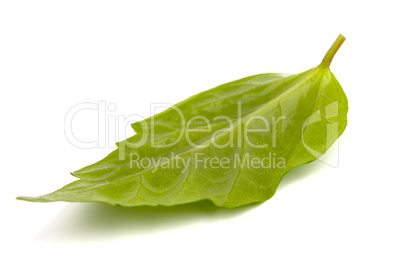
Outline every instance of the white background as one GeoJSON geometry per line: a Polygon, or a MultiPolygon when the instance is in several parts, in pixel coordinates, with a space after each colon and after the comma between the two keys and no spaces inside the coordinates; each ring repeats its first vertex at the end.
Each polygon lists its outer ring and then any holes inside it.
{"type": "MultiPolygon", "coordinates": [[[[1,208],[1,267],[402,267],[402,242],[401,121],[401,7],[398,1],[117,1],[0,1],[1,174],[0,202],[1,208]],[[116,105],[117,111],[107,113],[112,116],[138,114],[149,117],[149,103],[162,102],[175,103],[201,91],[229,81],[255,74],[269,72],[299,73],[317,65],[339,33],[347,38],[330,67],[348,95],[350,108],[347,128],[339,143],[339,164],[335,169],[318,161],[294,170],[285,177],[274,198],[262,204],[231,210],[219,209],[201,204],[169,208],[120,208],[102,204],[32,203],[15,200],[16,195],[44,195],[74,180],[68,173],[101,159],[114,148],[79,149],[69,143],[64,134],[64,118],[69,109],[79,103],[105,101],[116,105]]],[[[79,139],[89,141],[97,139],[97,114],[93,110],[78,114],[72,128],[79,139]]]]}

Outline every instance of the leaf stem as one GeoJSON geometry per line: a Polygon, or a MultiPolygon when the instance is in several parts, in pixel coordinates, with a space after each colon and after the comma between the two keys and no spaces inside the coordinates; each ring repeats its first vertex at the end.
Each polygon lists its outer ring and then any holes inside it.
{"type": "Polygon", "coordinates": [[[340,34],[330,48],[324,57],[320,65],[318,65],[324,68],[329,68],[333,58],[337,52],[341,45],[342,45],[346,38],[341,34],[340,34]]]}

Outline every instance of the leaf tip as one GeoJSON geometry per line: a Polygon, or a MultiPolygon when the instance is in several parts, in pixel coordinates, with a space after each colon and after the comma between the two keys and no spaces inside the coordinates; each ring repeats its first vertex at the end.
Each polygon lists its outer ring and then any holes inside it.
{"type": "Polygon", "coordinates": [[[19,200],[33,202],[45,202],[45,200],[43,198],[39,197],[23,196],[20,196],[16,197],[16,200],[19,200]]]}

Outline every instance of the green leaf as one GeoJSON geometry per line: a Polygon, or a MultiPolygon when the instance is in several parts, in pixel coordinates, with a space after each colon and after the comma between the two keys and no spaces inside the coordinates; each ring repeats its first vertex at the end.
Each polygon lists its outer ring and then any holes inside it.
{"type": "Polygon", "coordinates": [[[283,176],[291,169],[315,160],[327,151],[345,129],[347,122],[348,103],[345,94],[337,80],[329,69],[330,62],[345,38],[341,34],[328,52],[320,65],[307,71],[294,75],[270,73],[255,75],[224,84],[191,97],[152,117],[132,125],[137,134],[118,144],[118,148],[102,160],[71,174],[79,179],[52,193],[37,197],[17,197],[22,200],[40,202],[63,201],[79,202],[96,201],[120,206],[159,205],[169,206],[197,201],[206,199],[221,207],[234,207],[267,200],[273,196],[283,176]]]}

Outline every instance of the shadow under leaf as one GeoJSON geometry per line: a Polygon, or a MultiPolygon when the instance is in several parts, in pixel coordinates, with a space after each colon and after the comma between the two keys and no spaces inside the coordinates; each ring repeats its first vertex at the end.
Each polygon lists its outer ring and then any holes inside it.
{"type": "Polygon", "coordinates": [[[326,164],[318,160],[315,161],[307,164],[305,164],[297,167],[291,170],[284,176],[277,189],[277,194],[285,188],[306,178],[322,170],[323,169],[328,167],[326,164]]]}
{"type": "Polygon", "coordinates": [[[129,235],[147,235],[155,233],[179,228],[193,224],[226,220],[240,215],[257,206],[257,204],[231,209],[219,208],[209,201],[202,201],[193,203],[169,207],[160,206],[156,207],[145,206],[137,207],[128,207],[112,206],[101,203],[84,203],[68,204],[65,209],[60,212],[39,235],[37,238],[43,241],[50,241],[71,242],[78,241],[117,238],[129,235]]]}

